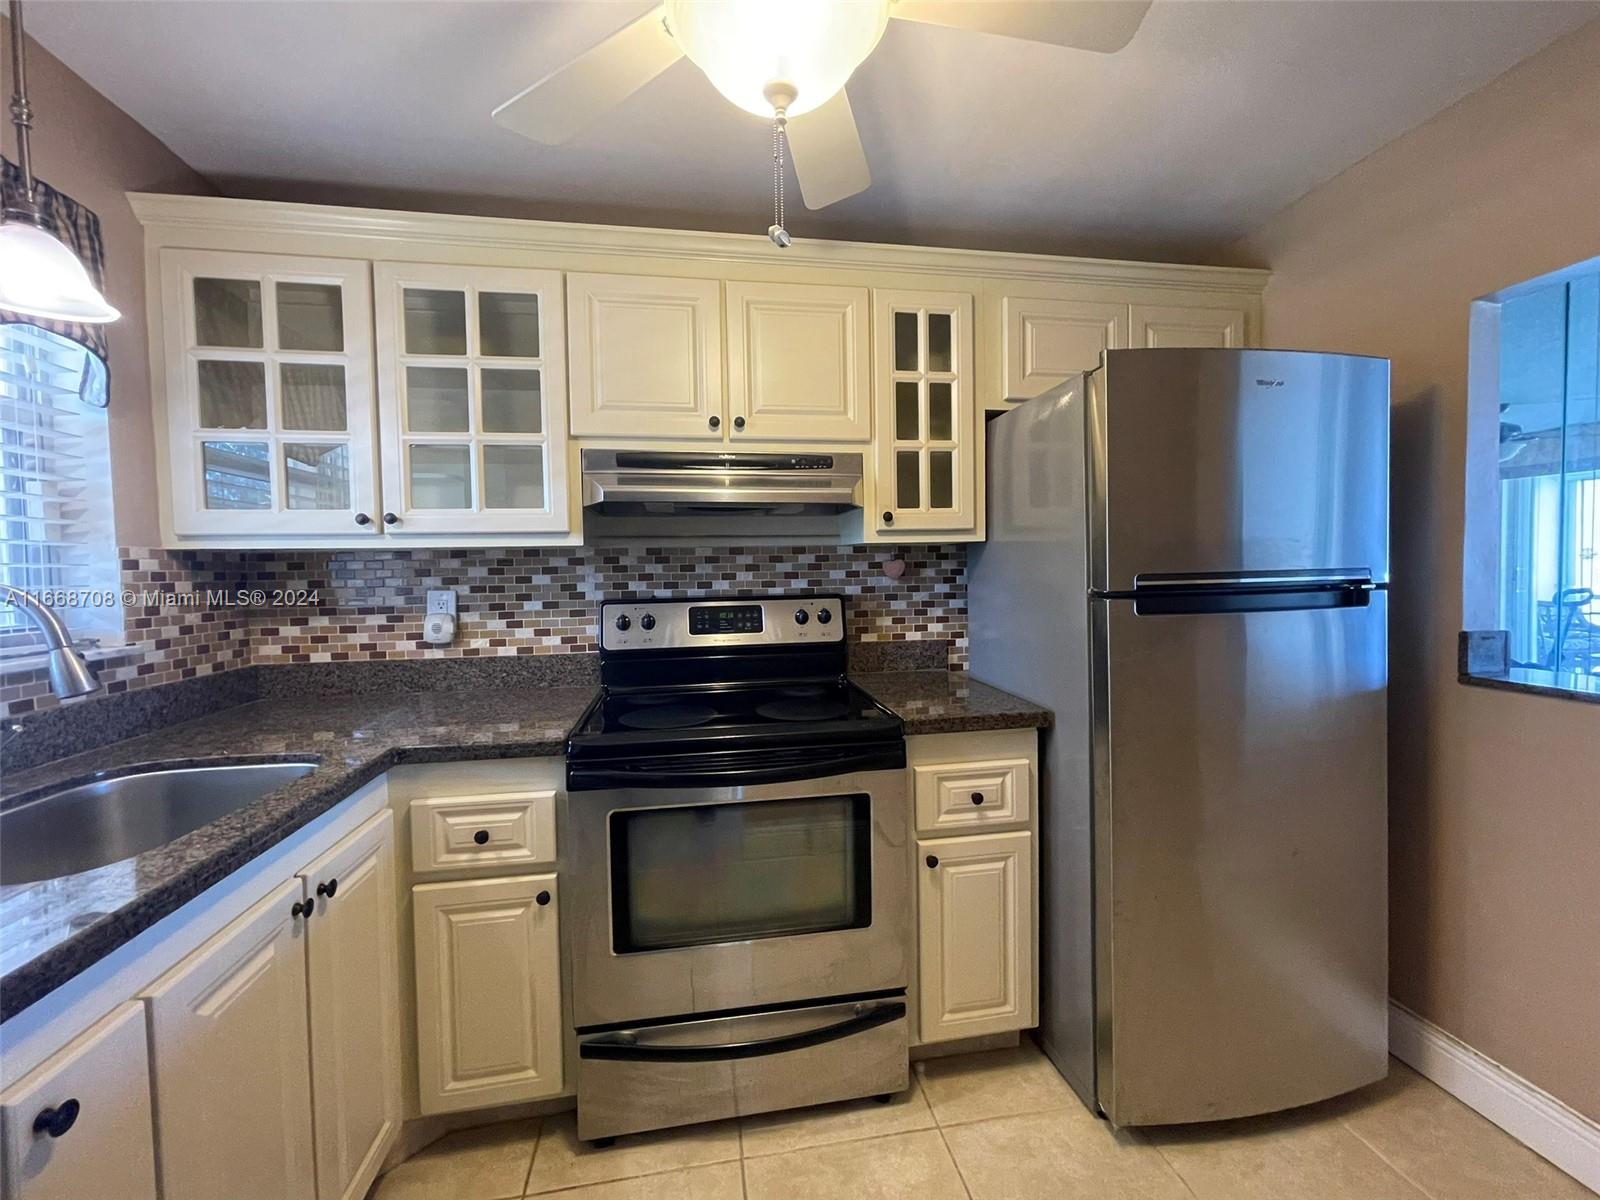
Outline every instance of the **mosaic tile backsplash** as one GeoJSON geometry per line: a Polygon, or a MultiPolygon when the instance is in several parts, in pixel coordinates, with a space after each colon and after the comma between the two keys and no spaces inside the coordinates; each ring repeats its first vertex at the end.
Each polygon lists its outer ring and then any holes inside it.
{"type": "MultiPolygon", "coordinates": [[[[966,663],[966,550],[959,545],[906,547],[612,548],[279,552],[123,550],[124,588],[143,595],[125,611],[131,650],[96,666],[109,694],[248,665],[591,652],[600,600],[628,596],[697,596],[832,591],[850,596],[850,639],[861,642],[932,640],[949,643],[949,667],[962,670],[966,663]],[[455,642],[439,649],[420,640],[425,594],[431,587],[456,590],[460,614],[455,642]],[[894,560],[905,566],[897,579],[885,569],[894,560]]],[[[0,704],[8,715],[54,706],[43,671],[5,677],[0,704]]]]}

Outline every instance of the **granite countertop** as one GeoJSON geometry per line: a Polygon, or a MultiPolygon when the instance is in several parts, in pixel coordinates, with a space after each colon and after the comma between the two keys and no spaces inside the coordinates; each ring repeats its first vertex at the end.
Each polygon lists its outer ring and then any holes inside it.
{"type": "Polygon", "coordinates": [[[104,774],[126,773],[139,765],[212,765],[316,758],[319,765],[303,778],[151,852],[95,869],[51,880],[0,886],[0,1018],[3,1022],[397,764],[561,754],[570,730],[595,694],[591,686],[261,700],[6,776],[0,808],[104,774]]]}
{"type": "Polygon", "coordinates": [[[1022,728],[1042,728],[1051,725],[1051,711],[971,678],[966,673],[932,670],[851,674],[851,679],[904,722],[906,735],[1022,728]]]}
{"type": "MultiPolygon", "coordinates": [[[[397,764],[561,755],[568,735],[596,693],[592,686],[486,687],[470,691],[368,692],[347,695],[285,696],[246,703],[6,776],[0,809],[45,792],[155,764],[168,767],[316,759],[318,766],[304,777],[194,832],[137,857],[69,876],[0,887],[0,1022],[11,1017],[397,764]]],[[[907,735],[1048,725],[1050,712],[955,672],[917,670],[855,673],[851,678],[904,721],[907,735]]]]}

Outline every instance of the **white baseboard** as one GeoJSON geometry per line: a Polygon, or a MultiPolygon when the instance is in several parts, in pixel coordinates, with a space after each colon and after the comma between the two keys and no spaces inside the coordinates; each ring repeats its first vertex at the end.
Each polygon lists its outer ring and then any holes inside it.
{"type": "Polygon", "coordinates": [[[1390,1001],[1390,1053],[1594,1191],[1600,1192],[1600,1125],[1400,1004],[1390,1001]]]}

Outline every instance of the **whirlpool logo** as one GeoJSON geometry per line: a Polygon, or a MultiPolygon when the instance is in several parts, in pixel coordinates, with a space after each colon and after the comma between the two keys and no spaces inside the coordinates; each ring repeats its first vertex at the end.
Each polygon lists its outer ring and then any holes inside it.
{"type": "Polygon", "coordinates": [[[1256,378],[1254,382],[1258,387],[1273,388],[1281,388],[1285,386],[1285,380],[1281,379],[1260,378],[1256,378]]]}

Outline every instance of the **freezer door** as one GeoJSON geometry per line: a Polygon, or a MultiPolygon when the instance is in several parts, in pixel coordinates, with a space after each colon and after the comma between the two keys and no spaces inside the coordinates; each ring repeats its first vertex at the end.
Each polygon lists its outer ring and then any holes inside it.
{"type": "Polygon", "coordinates": [[[1204,1121],[1282,1109],[1338,1094],[1383,1077],[1387,1068],[1386,593],[1356,591],[1332,606],[1322,591],[1307,595],[1313,607],[1284,609],[1282,592],[1253,603],[1219,595],[1217,610],[1141,616],[1135,599],[1091,602],[1096,948],[1097,1098],[1118,1126],[1204,1121]]]}
{"type": "Polygon", "coordinates": [[[1089,490],[1092,588],[1113,592],[1131,589],[1143,572],[1238,574],[1318,569],[1365,572],[1379,582],[1388,580],[1388,465],[1389,363],[1383,359],[1299,352],[1174,349],[1107,351],[1103,367],[1090,377],[1089,490]]]}

